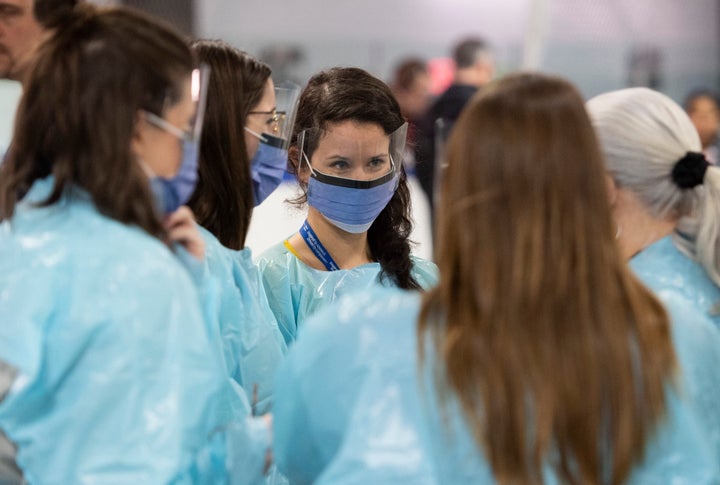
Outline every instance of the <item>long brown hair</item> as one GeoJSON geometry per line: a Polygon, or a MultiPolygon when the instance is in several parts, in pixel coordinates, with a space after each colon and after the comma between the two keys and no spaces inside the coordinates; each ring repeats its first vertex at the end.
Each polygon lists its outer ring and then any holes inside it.
{"type": "Polygon", "coordinates": [[[44,205],[56,203],[73,184],[87,191],[100,212],[123,223],[136,225],[153,235],[164,240],[165,232],[155,212],[149,182],[130,149],[139,111],[144,110],[158,114],[181,98],[183,80],[187,79],[195,63],[185,40],[173,31],[147,16],[122,8],[96,9],[87,3],[75,7],[73,14],[40,49],[19,106],[11,151],[0,172],[0,220],[12,217],[16,205],[36,179],[54,176],[54,188],[44,205]]]}
{"type": "Polygon", "coordinates": [[[422,344],[429,332],[435,342],[440,364],[435,370],[443,403],[453,394],[458,400],[475,440],[484,451],[499,483],[542,483],[541,467],[549,463],[565,483],[623,483],[634,463],[641,458],[647,440],[665,412],[664,389],[676,364],[667,316],[662,306],[628,271],[616,246],[597,141],[578,92],[566,81],[541,75],[521,74],[506,78],[474,99],[456,124],[446,152],[448,167],[443,180],[436,255],[441,276],[439,286],[425,295],[419,320],[418,338],[422,344]]]}
{"type": "MultiPolygon", "coordinates": [[[[317,128],[326,129],[330,124],[349,120],[380,125],[387,135],[398,129],[405,122],[399,106],[390,89],[385,83],[359,68],[333,68],[314,75],[310,80],[300,96],[289,154],[290,170],[297,175],[299,165],[297,141],[299,133],[307,129],[317,128]]],[[[372,255],[382,268],[381,277],[388,279],[402,289],[420,289],[420,284],[413,278],[410,241],[409,236],[412,231],[410,194],[404,167],[400,175],[398,188],[390,201],[373,223],[368,232],[368,242],[372,255]]],[[[317,144],[318,139],[306,139],[306,153],[309,159],[317,144]]],[[[304,192],[300,197],[292,202],[301,206],[308,200],[304,192]]],[[[298,177],[299,184],[305,192],[308,187],[298,177]]]]}
{"type": "Polygon", "coordinates": [[[198,223],[213,233],[224,246],[238,250],[244,247],[254,205],[253,188],[250,171],[250,163],[245,142],[244,127],[248,114],[260,101],[267,81],[271,74],[269,66],[247,54],[221,41],[201,40],[190,44],[200,61],[208,65],[211,70],[201,147],[198,184],[188,204],[193,211],[198,223]]]}

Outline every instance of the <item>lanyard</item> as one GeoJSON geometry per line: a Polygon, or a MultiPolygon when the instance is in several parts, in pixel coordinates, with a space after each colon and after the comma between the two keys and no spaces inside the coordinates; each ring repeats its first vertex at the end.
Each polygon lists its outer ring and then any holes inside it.
{"type": "Polygon", "coordinates": [[[340,269],[328,252],[322,244],[316,234],[306,220],[303,224],[299,232],[305,242],[313,253],[324,265],[328,271],[335,271],[340,269]]]}

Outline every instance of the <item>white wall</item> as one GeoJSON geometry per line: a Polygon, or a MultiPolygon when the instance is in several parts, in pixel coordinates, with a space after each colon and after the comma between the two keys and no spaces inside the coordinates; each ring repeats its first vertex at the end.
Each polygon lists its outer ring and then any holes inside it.
{"type": "Polygon", "coordinates": [[[533,42],[539,42],[540,68],[563,75],[576,82],[586,95],[625,86],[629,53],[633,46],[649,45],[658,47],[662,53],[663,90],[678,100],[688,90],[703,83],[717,86],[720,56],[717,0],[368,0],[360,2],[347,0],[274,0],[197,0],[199,36],[222,38],[256,55],[268,46],[298,46],[304,51],[304,60],[289,74],[301,81],[320,69],[335,65],[357,65],[387,79],[395,62],[404,55],[415,54],[429,58],[447,55],[452,44],[465,34],[476,33],[487,37],[496,47],[500,72],[508,72],[520,68],[527,33],[531,32],[533,42]],[[544,5],[545,16],[542,28],[530,30],[532,5],[544,5]]]}

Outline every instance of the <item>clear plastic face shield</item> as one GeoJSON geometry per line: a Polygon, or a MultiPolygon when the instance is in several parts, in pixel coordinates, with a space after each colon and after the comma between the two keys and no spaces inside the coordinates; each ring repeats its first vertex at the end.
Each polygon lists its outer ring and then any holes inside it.
{"type": "Polygon", "coordinates": [[[268,111],[250,111],[248,115],[257,115],[267,117],[263,121],[264,128],[261,134],[248,128],[245,129],[255,136],[263,143],[282,149],[287,150],[289,143],[301,91],[301,86],[291,82],[283,82],[275,86],[274,90],[275,98],[275,108],[268,111]]]}
{"type": "Polygon", "coordinates": [[[354,188],[369,188],[399,175],[401,169],[408,125],[406,123],[390,134],[385,134],[381,127],[373,123],[358,123],[348,121],[332,125],[327,129],[313,129],[305,130],[298,135],[299,161],[300,168],[306,166],[310,172],[310,177],[324,182],[354,188]]]}
{"type": "Polygon", "coordinates": [[[269,111],[249,111],[249,115],[265,117],[262,123],[263,132],[259,133],[246,126],[245,130],[259,139],[260,143],[255,154],[250,162],[251,176],[253,183],[253,192],[256,206],[263,202],[282,182],[287,170],[288,149],[301,89],[299,85],[289,82],[276,85],[274,90],[275,98],[275,108],[269,111]]]}
{"type": "Polygon", "coordinates": [[[155,199],[156,206],[161,213],[166,214],[172,213],[189,200],[193,193],[197,184],[198,176],[199,150],[206,105],[208,83],[210,72],[209,68],[204,65],[192,71],[190,81],[190,94],[194,109],[193,114],[185,128],[174,125],[162,117],[148,111],[144,113],[148,122],[176,136],[182,143],[182,158],[178,172],[173,178],[151,177],[151,186],[155,199]]]}
{"type": "Polygon", "coordinates": [[[181,140],[199,143],[201,138],[206,104],[208,84],[210,72],[209,66],[203,65],[192,71],[190,81],[190,93],[194,108],[194,113],[187,127],[179,127],[172,124],[157,114],[145,111],[145,115],[150,123],[173,134],[181,140]]]}
{"type": "Polygon", "coordinates": [[[434,143],[435,151],[434,155],[435,159],[433,179],[433,201],[431,201],[437,214],[439,206],[442,188],[442,184],[448,165],[446,154],[446,147],[454,122],[442,118],[438,118],[435,122],[434,139],[434,143]]]}
{"type": "Polygon", "coordinates": [[[389,135],[377,124],[347,121],[333,124],[327,130],[314,129],[302,131],[298,137],[300,168],[306,167],[309,172],[307,195],[308,204],[316,209],[333,224],[346,232],[359,233],[367,231],[379,214],[391,200],[398,186],[402,165],[407,132],[407,122],[389,135]]]}

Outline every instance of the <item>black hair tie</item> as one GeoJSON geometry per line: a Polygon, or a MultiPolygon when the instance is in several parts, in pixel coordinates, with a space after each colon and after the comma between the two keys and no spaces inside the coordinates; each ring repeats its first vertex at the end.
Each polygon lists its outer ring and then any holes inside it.
{"type": "Polygon", "coordinates": [[[700,152],[687,152],[674,166],[672,172],[672,179],[679,188],[684,189],[689,189],[702,184],[707,169],[710,164],[707,161],[704,154],[700,152]]]}

